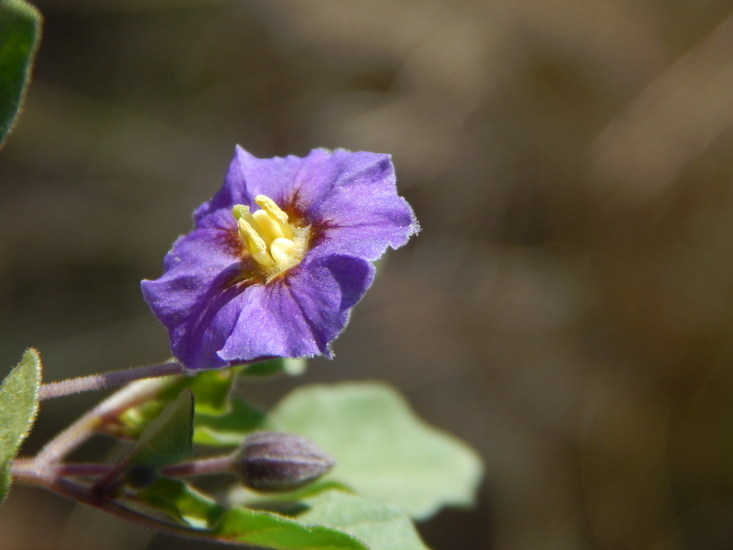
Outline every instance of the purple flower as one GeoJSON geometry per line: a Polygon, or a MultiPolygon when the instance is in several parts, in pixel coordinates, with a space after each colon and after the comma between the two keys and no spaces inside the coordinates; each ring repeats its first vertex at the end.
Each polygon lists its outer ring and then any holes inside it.
{"type": "Polygon", "coordinates": [[[214,369],[270,357],[331,356],[330,344],[347,324],[351,308],[359,301],[373,281],[375,270],[371,262],[379,258],[388,247],[400,248],[419,227],[408,203],[396,194],[394,170],[389,156],[365,152],[313,150],[307,157],[257,159],[238,146],[221,190],[194,212],[195,230],[178,239],[164,261],[164,274],[158,280],[141,282],[143,294],[154,314],[169,330],[173,354],[186,368],[194,370],[214,369]]]}

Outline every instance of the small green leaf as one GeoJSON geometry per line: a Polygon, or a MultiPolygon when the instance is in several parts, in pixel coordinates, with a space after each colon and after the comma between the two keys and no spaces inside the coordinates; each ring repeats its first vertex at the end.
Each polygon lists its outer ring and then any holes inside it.
{"type": "Polygon", "coordinates": [[[221,416],[213,416],[197,414],[194,421],[194,443],[213,446],[239,446],[249,434],[262,428],[266,415],[262,412],[256,409],[240,398],[234,396],[231,400],[231,409],[228,414],[221,416]]]}
{"type": "Polygon", "coordinates": [[[95,493],[103,495],[117,488],[121,479],[126,475],[136,474],[126,480],[136,486],[141,482],[137,478],[140,472],[145,472],[145,468],[155,469],[178,462],[193,455],[192,447],[194,398],[191,389],[184,389],[174,402],[168,405],[143,431],[139,438],[106,475],[97,480],[93,487],[95,493]]]}
{"type": "Polygon", "coordinates": [[[116,419],[110,419],[99,430],[113,436],[130,439],[138,438],[147,425],[158,416],[165,406],[174,401],[183,389],[187,388],[193,391],[196,415],[202,414],[207,416],[224,415],[230,413],[229,395],[241,367],[202,372],[192,376],[184,376],[178,375],[171,377],[171,384],[160,392],[156,398],[149,400],[138,406],[128,409],[116,419]]]}
{"type": "Polygon", "coordinates": [[[364,544],[352,536],[342,531],[319,525],[313,526],[304,525],[295,520],[272,513],[241,508],[232,508],[226,512],[215,532],[215,538],[221,541],[235,542],[281,550],[370,550],[364,544]]]}
{"type": "Polygon", "coordinates": [[[343,483],[365,496],[396,504],[413,517],[419,519],[428,518],[444,505],[466,506],[472,503],[475,491],[482,474],[482,465],[479,457],[470,447],[450,436],[429,426],[416,416],[402,397],[393,388],[377,383],[346,383],[334,385],[317,385],[300,388],[288,395],[276,408],[269,419],[268,429],[304,435],[336,459],[336,465],[328,477],[343,483]]]}
{"type": "Polygon", "coordinates": [[[309,508],[304,512],[297,515],[298,521],[308,524],[324,525],[350,533],[365,543],[372,550],[427,550],[409,517],[399,507],[385,504],[356,495],[336,490],[329,490],[301,502],[309,508]]]}
{"type": "Polygon", "coordinates": [[[41,384],[41,364],[38,352],[33,349],[28,349],[18,364],[3,381],[0,387],[0,503],[10,489],[10,465],[32,425],[38,409],[38,391],[41,384]]]}
{"type": "Polygon", "coordinates": [[[307,359],[303,358],[275,358],[267,361],[260,362],[245,366],[242,372],[242,376],[261,377],[266,377],[281,373],[284,373],[291,376],[298,376],[304,373],[307,367],[307,359]]]}
{"type": "Polygon", "coordinates": [[[221,415],[229,412],[229,395],[237,374],[241,370],[238,366],[232,368],[202,372],[192,376],[181,377],[181,380],[160,393],[159,399],[165,402],[174,400],[183,389],[190,388],[193,392],[195,400],[195,411],[202,414],[213,415],[221,415]]]}
{"type": "Polygon", "coordinates": [[[13,125],[21,108],[24,94],[30,78],[33,60],[40,36],[41,17],[37,10],[23,0],[0,0],[0,148],[13,125]]]}
{"type": "Polygon", "coordinates": [[[334,480],[322,479],[304,487],[293,491],[279,492],[260,492],[249,489],[243,485],[236,485],[227,492],[227,501],[234,504],[256,509],[275,511],[287,509],[292,507],[304,499],[309,498],[328,490],[339,490],[345,492],[351,492],[350,488],[334,480]]]}
{"type": "Polygon", "coordinates": [[[136,498],[151,507],[164,512],[180,523],[198,529],[212,529],[218,524],[226,510],[210,498],[201,493],[182,481],[175,479],[159,477],[150,486],[137,493],[136,498]]]}
{"type": "Polygon", "coordinates": [[[163,412],[150,423],[130,450],[125,460],[131,464],[155,467],[160,467],[178,462],[193,455],[192,445],[194,400],[193,393],[190,389],[184,389],[176,400],[163,410],[163,412]]]}
{"type": "Polygon", "coordinates": [[[110,418],[98,427],[98,431],[122,439],[137,439],[152,420],[159,416],[167,404],[161,400],[157,399],[152,399],[140,405],[128,409],[121,414],[116,418],[110,418]]]}

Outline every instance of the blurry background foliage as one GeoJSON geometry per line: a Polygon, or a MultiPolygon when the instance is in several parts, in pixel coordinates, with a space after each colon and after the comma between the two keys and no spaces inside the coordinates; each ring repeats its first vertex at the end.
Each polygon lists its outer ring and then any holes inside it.
{"type": "MultiPolygon", "coordinates": [[[[479,507],[469,512],[446,511],[420,528],[429,544],[440,549],[731,549],[733,538],[733,2],[718,0],[299,0],[43,0],[45,31],[25,112],[0,157],[0,365],[12,365],[29,344],[42,350],[48,380],[165,359],[168,339],[141,299],[137,281],[160,275],[162,258],[177,235],[190,229],[190,211],[219,188],[236,142],[260,157],[305,153],[317,145],[393,153],[401,191],[413,204],[425,231],[404,250],[389,256],[380,276],[335,347],[337,360],[312,362],[306,381],[384,378],[401,388],[423,417],[467,440],[481,452],[488,466],[479,507]]],[[[17,487],[0,513],[0,548],[144,548],[149,534],[39,491],[17,487]]],[[[44,403],[28,452],[91,404],[95,395],[44,403]]],[[[238,390],[261,406],[269,406],[294,383],[287,379],[245,384],[238,390]]],[[[203,548],[158,536],[154,548],[203,548]]],[[[109,449],[99,442],[86,450],[102,457],[109,449]]]]}

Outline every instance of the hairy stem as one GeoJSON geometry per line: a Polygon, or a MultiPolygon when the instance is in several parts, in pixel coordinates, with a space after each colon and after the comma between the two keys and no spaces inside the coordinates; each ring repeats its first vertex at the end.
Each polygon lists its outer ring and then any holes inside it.
{"type": "Polygon", "coordinates": [[[176,377],[146,379],[133,382],[110,396],[95,407],[55,437],[39,452],[34,461],[40,470],[48,470],[46,474],[52,476],[52,472],[48,468],[56,464],[77,447],[92,436],[95,430],[106,417],[115,417],[124,411],[153,397],[164,388],[176,381],[176,377]]]}
{"type": "Polygon", "coordinates": [[[186,374],[185,368],[175,360],[159,364],[81,377],[42,385],[39,396],[41,400],[65,396],[86,391],[98,390],[117,386],[144,379],[176,374],[186,374]]]}

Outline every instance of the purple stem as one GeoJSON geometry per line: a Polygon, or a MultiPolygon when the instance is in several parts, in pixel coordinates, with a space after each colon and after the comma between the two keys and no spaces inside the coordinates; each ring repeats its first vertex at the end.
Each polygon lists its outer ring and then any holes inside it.
{"type": "MultiPolygon", "coordinates": [[[[160,474],[167,477],[187,477],[217,474],[233,473],[233,460],[231,455],[227,454],[183,462],[161,468],[160,474]]],[[[47,474],[54,478],[73,477],[101,477],[112,471],[115,465],[109,464],[84,463],[80,464],[61,464],[51,467],[47,474]]],[[[13,461],[12,474],[18,481],[37,479],[36,471],[37,467],[33,459],[22,459],[13,461]]]]}

